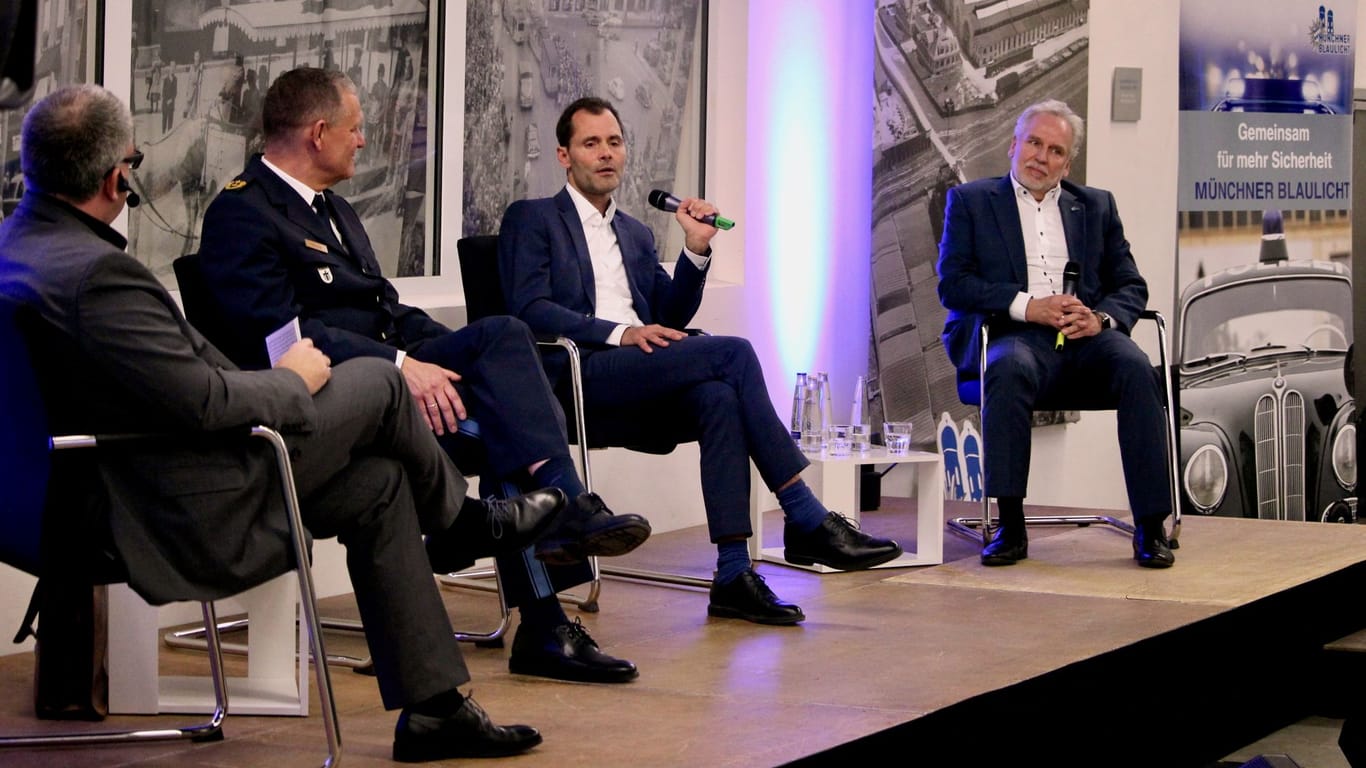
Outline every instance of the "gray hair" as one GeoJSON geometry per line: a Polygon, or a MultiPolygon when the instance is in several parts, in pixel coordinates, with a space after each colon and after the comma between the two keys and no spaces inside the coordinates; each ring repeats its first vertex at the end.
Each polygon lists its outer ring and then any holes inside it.
{"type": "Polygon", "coordinates": [[[1055,99],[1049,99],[1028,106],[1020,115],[1017,121],[1014,133],[1015,138],[1022,138],[1026,125],[1036,116],[1042,114],[1051,114],[1064,120],[1071,129],[1073,141],[1069,159],[1073,159],[1079,154],[1085,132],[1083,119],[1065,102],[1055,99]]]}
{"type": "Polygon", "coordinates": [[[29,110],[23,122],[20,155],[21,166],[27,187],[40,192],[61,195],[76,201],[88,200],[97,193],[104,178],[125,156],[133,138],[133,122],[131,113],[121,100],[110,91],[98,85],[84,84],[63,87],[51,93],[29,110]]]}

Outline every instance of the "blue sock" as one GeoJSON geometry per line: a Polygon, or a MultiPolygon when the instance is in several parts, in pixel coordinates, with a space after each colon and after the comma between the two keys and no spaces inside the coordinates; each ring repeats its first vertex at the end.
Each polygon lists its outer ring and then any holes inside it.
{"type": "Polygon", "coordinates": [[[729,583],[751,568],[747,542],[744,540],[719,542],[717,545],[718,549],[717,572],[714,583],[719,585],[729,583]]]}
{"type": "Polygon", "coordinates": [[[481,499],[510,499],[525,492],[517,483],[511,480],[497,478],[491,473],[480,474],[479,495],[481,499]]]}
{"type": "Polygon", "coordinates": [[[570,623],[561,605],[555,595],[544,598],[537,598],[520,606],[521,620],[522,626],[539,633],[548,635],[551,629],[560,625],[570,623]]]}
{"type": "Polygon", "coordinates": [[[784,514],[785,521],[804,533],[815,530],[830,513],[813,494],[803,480],[799,480],[776,494],[780,506],[784,514]]]}
{"type": "Polygon", "coordinates": [[[555,487],[563,491],[571,501],[580,495],[584,493],[585,489],[578,475],[572,460],[568,455],[564,455],[550,458],[532,473],[532,478],[538,488],[555,487]]]}

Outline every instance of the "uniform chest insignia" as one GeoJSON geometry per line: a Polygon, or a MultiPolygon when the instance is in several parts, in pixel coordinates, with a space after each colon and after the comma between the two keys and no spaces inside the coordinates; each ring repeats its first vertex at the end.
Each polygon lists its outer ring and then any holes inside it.
{"type": "Polygon", "coordinates": [[[319,277],[324,284],[331,284],[333,281],[333,276],[330,267],[322,266],[317,268],[319,277]]]}
{"type": "Polygon", "coordinates": [[[240,179],[235,179],[226,183],[224,190],[231,191],[237,190],[247,186],[247,181],[240,179]]]}
{"type": "Polygon", "coordinates": [[[304,243],[307,248],[324,253],[327,253],[329,249],[327,245],[311,239],[305,239],[304,243]]]}

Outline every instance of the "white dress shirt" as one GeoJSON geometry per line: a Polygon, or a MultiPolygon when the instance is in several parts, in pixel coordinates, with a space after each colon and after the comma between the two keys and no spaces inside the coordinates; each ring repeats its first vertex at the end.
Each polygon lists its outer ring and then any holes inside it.
{"type": "Polygon", "coordinates": [[[1028,285],[1026,291],[1019,293],[1008,309],[1010,317],[1019,322],[1026,321],[1026,307],[1031,298],[1039,298],[1061,293],[1063,273],[1069,258],[1059,203],[1061,185],[1056,185],[1046,193],[1042,201],[1036,200],[1031,192],[1020,184],[1012,172],[1010,179],[1014,188],[1022,229],[1026,257],[1028,285]]]}
{"type": "MultiPolygon", "coordinates": [[[[606,212],[602,213],[575,188],[567,183],[566,187],[582,223],[594,276],[595,289],[594,316],[618,324],[605,343],[619,347],[626,328],[644,325],[634,307],[630,287],[629,277],[626,273],[618,239],[612,223],[618,207],[614,198],[610,200],[606,212]]],[[[684,254],[700,269],[705,268],[710,257],[697,255],[684,247],[684,254]]]]}

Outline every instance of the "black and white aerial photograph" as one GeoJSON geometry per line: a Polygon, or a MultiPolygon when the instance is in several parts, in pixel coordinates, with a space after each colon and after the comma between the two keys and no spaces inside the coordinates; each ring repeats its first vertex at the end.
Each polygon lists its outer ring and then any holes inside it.
{"type": "MultiPolygon", "coordinates": [[[[565,186],[565,174],[556,157],[555,123],[562,109],[577,98],[592,94],[610,100],[621,115],[628,153],[625,176],[617,195],[618,205],[653,228],[658,244],[667,242],[672,217],[648,208],[645,201],[651,189],[677,190],[681,197],[700,193],[696,172],[680,177],[680,168],[698,168],[696,140],[690,145],[684,137],[700,135],[702,62],[700,42],[704,39],[705,0],[469,0],[467,7],[463,235],[496,233],[505,207],[515,199],[551,196],[565,186]]],[[[661,246],[661,255],[671,259],[677,254],[661,246]]]]}
{"type": "MultiPolygon", "coordinates": [[[[937,296],[936,262],[948,189],[960,183],[1006,173],[1015,118],[1024,107],[1045,98],[1061,98],[1082,116],[1087,114],[1088,0],[1062,3],[971,2],[967,0],[878,0],[874,32],[873,243],[874,332],[869,377],[874,420],[912,420],[920,447],[933,450],[940,421],[959,423],[976,418],[975,410],[958,402],[954,372],[938,339],[946,314],[937,296]]],[[[1070,180],[1085,182],[1086,144],[1072,162],[1070,180]]]]}

